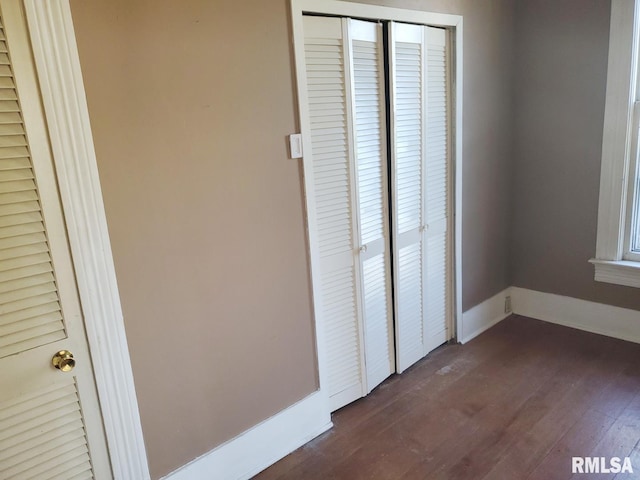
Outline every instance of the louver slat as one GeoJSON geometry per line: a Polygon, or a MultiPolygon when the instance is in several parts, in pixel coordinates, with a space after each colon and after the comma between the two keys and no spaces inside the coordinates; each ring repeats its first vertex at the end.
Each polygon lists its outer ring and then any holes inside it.
{"type": "Polygon", "coordinates": [[[366,377],[367,390],[370,391],[390,375],[394,369],[393,340],[393,324],[391,306],[389,252],[387,208],[388,195],[386,169],[386,116],[384,108],[385,94],[381,47],[382,39],[381,26],[375,23],[350,20],[352,51],[354,102],[354,142],[356,170],[358,179],[358,202],[360,245],[367,246],[367,251],[360,254],[366,377]]]}
{"type": "Polygon", "coordinates": [[[316,220],[321,282],[321,305],[328,347],[328,388],[333,410],[362,396],[362,367],[361,363],[354,254],[352,191],[348,129],[349,116],[345,72],[345,52],[342,36],[343,21],[339,19],[305,16],[304,21],[308,105],[311,122],[312,161],[313,169],[313,194],[315,209],[311,213],[316,220]]]}
{"type": "Polygon", "coordinates": [[[82,474],[89,479],[93,478],[88,453],[87,442],[75,383],[70,383],[42,389],[22,395],[18,401],[9,400],[0,404],[0,478],[14,480],[71,478],[75,475],[82,474]],[[50,408],[52,404],[56,405],[55,409],[50,408]]]}
{"type": "Polygon", "coordinates": [[[13,75],[7,53],[0,53],[0,180],[0,358],[55,341],[66,337],[48,245],[28,145],[13,75]],[[42,305],[55,306],[55,310],[42,314],[38,313],[42,305]]]}

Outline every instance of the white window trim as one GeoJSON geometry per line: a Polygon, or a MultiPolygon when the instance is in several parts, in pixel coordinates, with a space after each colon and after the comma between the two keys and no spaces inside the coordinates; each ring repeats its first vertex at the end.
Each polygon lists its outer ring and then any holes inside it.
{"type": "Polygon", "coordinates": [[[611,14],[608,69],[604,123],[596,253],[596,257],[589,261],[595,265],[595,280],[610,283],[636,287],[640,287],[640,262],[625,258],[629,200],[630,168],[633,136],[632,129],[636,91],[636,64],[638,44],[638,33],[637,10],[640,4],[640,0],[613,0],[611,14]]]}

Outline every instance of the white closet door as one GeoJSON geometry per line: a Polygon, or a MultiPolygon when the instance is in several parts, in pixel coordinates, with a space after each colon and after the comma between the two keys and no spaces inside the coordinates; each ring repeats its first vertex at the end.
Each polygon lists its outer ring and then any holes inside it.
{"type": "Polygon", "coordinates": [[[450,236],[452,219],[451,210],[451,186],[450,111],[449,48],[447,31],[439,28],[424,27],[427,46],[427,74],[426,147],[425,154],[426,172],[425,183],[426,227],[425,231],[426,243],[426,256],[425,321],[425,355],[451,338],[450,329],[452,313],[452,288],[450,236]]]}
{"type": "Polygon", "coordinates": [[[45,116],[40,101],[41,97],[22,2],[17,0],[0,0],[0,479],[113,479],[86,336],[83,317],[56,179],[45,116]],[[65,371],[55,369],[51,358],[66,350],[72,352],[76,365],[65,371]]]}
{"type": "Polygon", "coordinates": [[[388,212],[384,62],[382,27],[377,23],[343,19],[306,16],[304,20],[307,92],[312,144],[312,186],[313,207],[309,213],[316,226],[321,279],[321,314],[324,320],[328,355],[329,391],[332,409],[336,409],[368,393],[394,371],[393,319],[392,315],[388,212]]]}
{"type": "Polygon", "coordinates": [[[386,139],[387,135],[386,121],[382,24],[353,20],[349,20],[349,34],[351,46],[353,103],[355,159],[357,182],[359,250],[362,292],[366,374],[366,389],[367,393],[377,386],[395,370],[393,336],[393,325],[390,284],[390,268],[386,139]]]}
{"type": "Polygon", "coordinates": [[[350,141],[352,120],[351,97],[348,85],[350,63],[348,42],[344,41],[347,20],[335,18],[304,16],[307,92],[312,144],[312,170],[304,173],[312,178],[313,192],[307,192],[312,198],[309,214],[311,223],[315,221],[321,283],[320,313],[324,321],[327,348],[329,393],[332,411],[361,397],[365,392],[363,380],[364,354],[361,323],[360,301],[357,286],[360,282],[356,259],[357,244],[356,225],[353,146],[350,141]]]}
{"type": "Polygon", "coordinates": [[[396,346],[397,372],[403,371],[449,338],[447,326],[449,322],[449,270],[447,261],[449,250],[449,199],[448,94],[446,31],[422,26],[392,23],[390,35],[391,56],[392,160],[394,275],[396,311],[396,346]]]}
{"type": "Polygon", "coordinates": [[[425,134],[423,115],[425,109],[424,68],[425,60],[423,27],[393,23],[391,29],[392,126],[392,154],[394,257],[394,270],[396,314],[396,347],[397,369],[400,373],[424,356],[424,278],[425,257],[423,237],[424,216],[424,169],[423,158],[425,134]]]}

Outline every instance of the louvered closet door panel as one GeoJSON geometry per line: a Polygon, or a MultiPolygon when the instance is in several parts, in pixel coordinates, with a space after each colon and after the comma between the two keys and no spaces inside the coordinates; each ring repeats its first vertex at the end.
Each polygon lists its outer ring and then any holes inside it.
{"type": "Polygon", "coordinates": [[[87,440],[76,387],[72,379],[66,383],[29,392],[23,395],[20,402],[11,401],[0,403],[0,479],[92,479],[93,474],[88,451],[87,440]],[[54,410],[50,405],[57,405],[54,410]]]}
{"type": "Polygon", "coordinates": [[[401,372],[424,356],[424,324],[425,256],[423,234],[425,217],[424,206],[424,149],[425,137],[424,108],[426,97],[424,77],[425,50],[424,45],[424,28],[419,26],[391,23],[391,39],[392,140],[392,193],[394,244],[394,277],[396,297],[396,345],[397,371],[401,372]]]}
{"type": "Polygon", "coordinates": [[[112,476],[78,293],[49,143],[49,139],[22,4],[20,0],[0,0],[0,480],[35,479],[108,479],[112,476]],[[54,369],[51,358],[62,349],[72,352],[76,364],[72,371],[64,372],[54,369]]]}
{"type": "Polygon", "coordinates": [[[308,213],[316,223],[321,281],[321,312],[324,322],[327,348],[329,395],[334,410],[362,396],[363,390],[362,333],[359,322],[359,302],[357,290],[358,276],[354,252],[355,248],[354,227],[352,153],[349,143],[350,103],[347,87],[347,58],[348,52],[343,41],[343,32],[346,20],[334,18],[304,16],[307,93],[311,129],[313,192],[307,192],[313,199],[314,209],[308,213]]]}
{"type": "Polygon", "coordinates": [[[392,47],[391,76],[392,81],[393,129],[392,143],[393,159],[394,239],[396,259],[395,266],[396,310],[398,371],[402,371],[450,338],[449,326],[451,317],[450,202],[451,189],[450,182],[450,86],[448,56],[448,33],[443,29],[400,24],[392,24],[391,43],[392,47]]]}
{"type": "Polygon", "coordinates": [[[389,376],[394,371],[393,326],[391,303],[388,222],[388,207],[386,147],[386,125],[383,53],[382,48],[382,26],[378,23],[350,20],[349,29],[352,51],[354,137],[360,243],[361,282],[364,318],[363,317],[367,393],[389,376]]]}
{"type": "Polygon", "coordinates": [[[66,337],[46,234],[28,146],[13,75],[9,60],[4,31],[0,29],[0,140],[0,358],[22,352],[66,337]]]}
{"type": "Polygon", "coordinates": [[[426,235],[427,274],[426,279],[426,330],[425,334],[426,350],[430,351],[449,339],[449,325],[451,298],[449,219],[450,201],[450,161],[449,114],[450,110],[449,95],[448,33],[443,29],[435,28],[426,28],[427,52],[427,130],[426,153],[426,235]]]}

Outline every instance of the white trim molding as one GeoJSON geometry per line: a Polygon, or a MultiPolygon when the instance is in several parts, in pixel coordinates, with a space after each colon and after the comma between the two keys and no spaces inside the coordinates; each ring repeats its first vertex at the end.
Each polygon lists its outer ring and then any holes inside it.
{"type": "Polygon", "coordinates": [[[70,8],[69,0],[24,0],[25,9],[50,137],[57,177],[85,322],[114,478],[144,480],[150,478],[145,450],[111,249],[84,89],[70,8]]]}
{"type": "Polygon", "coordinates": [[[318,391],[222,445],[166,476],[163,480],[208,480],[214,478],[233,480],[242,480],[250,478],[332,427],[330,417],[325,410],[324,400],[318,391]]]}
{"type": "Polygon", "coordinates": [[[640,311],[564,296],[512,286],[464,312],[463,317],[463,335],[459,342],[466,343],[512,314],[533,318],[547,322],[637,343],[640,343],[640,311]],[[504,313],[506,297],[511,297],[512,312],[504,313]]]}
{"type": "Polygon", "coordinates": [[[604,304],[516,287],[511,287],[514,313],[556,324],[637,343],[640,343],[640,311],[633,310],[604,304]]]}
{"type": "Polygon", "coordinates": [[[596,268],[595,280],[634,286],[640,285],[640,269],[630,269],[628,264],[634,262],[624,262],[626,237],[630,235],[629,210],[630,186],[633,182],[631,154],[635,149],[637,141],[633,132],[634,105],[636,98],[636,80],[639,25],[637,21],[640,0],[612,0],[607,83],[606,92],[598,218],[596,255],[592,262],[596,268]]]}
{"type": "Polygon", "coordinates": [[[462,316],[462,327],[457,340],[462,344],[466,343],[490,328],[513,313],[510,311],[506,311],[507,300],[511,295],[511,288],[509,287],[490,298],[464,312],[462,316]]]}
{"type": "Polygon", "coordinates": [[[640,262],[630,261],[608,261],[593,259],[589,261],[595,266],[595,280],[603,282],[616,284],[640,288],[640,262]]]}

